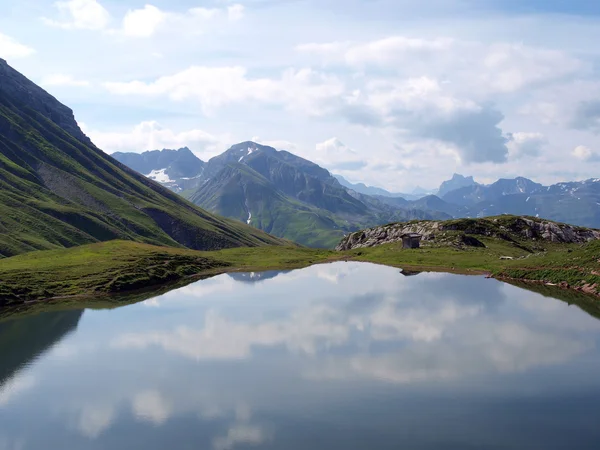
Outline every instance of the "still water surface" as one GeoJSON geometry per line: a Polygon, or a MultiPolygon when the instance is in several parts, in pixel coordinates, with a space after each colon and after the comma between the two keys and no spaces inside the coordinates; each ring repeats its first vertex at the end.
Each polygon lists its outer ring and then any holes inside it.
{"type": "Polygon", "coordinates": [[[397,269],[358,263],[337,263],[288,272],[221,275],[140,303],[112,310],[61,311],[0,323],[0,450],[55,449],[291,449],[600,449],[600,322],[574,306],[489,279],[443,274],[401,275],[397,269]]]}

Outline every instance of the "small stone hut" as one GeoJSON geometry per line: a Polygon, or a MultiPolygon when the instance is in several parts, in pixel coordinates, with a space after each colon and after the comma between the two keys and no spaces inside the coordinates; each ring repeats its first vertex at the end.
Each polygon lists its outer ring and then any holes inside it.
{"type": "Polygon", "coordinates": [[[415,249],[420,248],[420,242],[422,238],[422,235],[417,233],[406,233],[401,236],[402,241],[404,250],[405,249],[415,249]]]}

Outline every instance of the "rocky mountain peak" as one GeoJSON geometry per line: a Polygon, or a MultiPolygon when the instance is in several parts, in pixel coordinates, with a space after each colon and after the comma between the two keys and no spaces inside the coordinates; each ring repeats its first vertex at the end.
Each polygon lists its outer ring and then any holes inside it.
{"type": "Polygon", "coordinates": [[[454,173],[451,179],[443,182],[440,186],[438,192],[438,196],[442,197],[446,194],[452,191],[466,187],[477,185],[472,175],[467,177],[460,174],[454,173]]]}

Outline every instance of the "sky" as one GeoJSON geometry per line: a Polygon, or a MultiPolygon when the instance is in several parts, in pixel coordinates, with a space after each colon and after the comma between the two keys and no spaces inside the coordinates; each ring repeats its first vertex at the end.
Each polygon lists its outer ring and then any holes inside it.
{"type": "Polygon", "coordinates": [[[145,0],[8,0],[0,2],[0,57],[74,110],[75,117],[86,134],[106,153],[188,147],[205,161],[237,143],[252,140],[305,157],[354,182],[360,182],[405,193],[418,186],[431,189],[458,172],[484,183],[522,175],[545,184],[599,177],[600,161],[600,2],[543,0],[145,0]]]}

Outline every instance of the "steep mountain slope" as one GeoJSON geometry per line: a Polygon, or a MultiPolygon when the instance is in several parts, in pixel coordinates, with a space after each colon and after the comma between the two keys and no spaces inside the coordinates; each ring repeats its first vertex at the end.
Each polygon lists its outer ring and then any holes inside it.
{"type": "Polygon", "coordinates": [[[160,185],[140,175],[102,152],[79,129],[71,110],[9,66],[4,60],[0,60],[0,258],[39,249],[48,249],[114,239],[126,239],[162,245],[183,246],[195,249],[213,249],[283,242],[255,229],[233,221],[214,216],[198,208],[160,185]]]}
{"type": "Polygon", "coordinates": [[[195,203],[214,212],[243,221],[275,235],[285,237],[306,245],[318,247],[333,247],[345,233],[365,226],[397,220],[417,218],[434,218],[438,215],[412,209],[405,210],[344,188],[328,171],[309,161],[287,152],[250,142],[245,142],[236,145],[207,163],[204,174],[207,178],[196,191],[184,194],[195,203]]]}
{"type": "Polygon", "coordinates": [[[198,184],[206,163],[200,159],[186,147],[175,150],[168,149],[148,151],[141,154],[118,152],[111,154],[115,159],[136,171],[162,184],[175,192],[179,192],[196,187],[198,184]]]}

